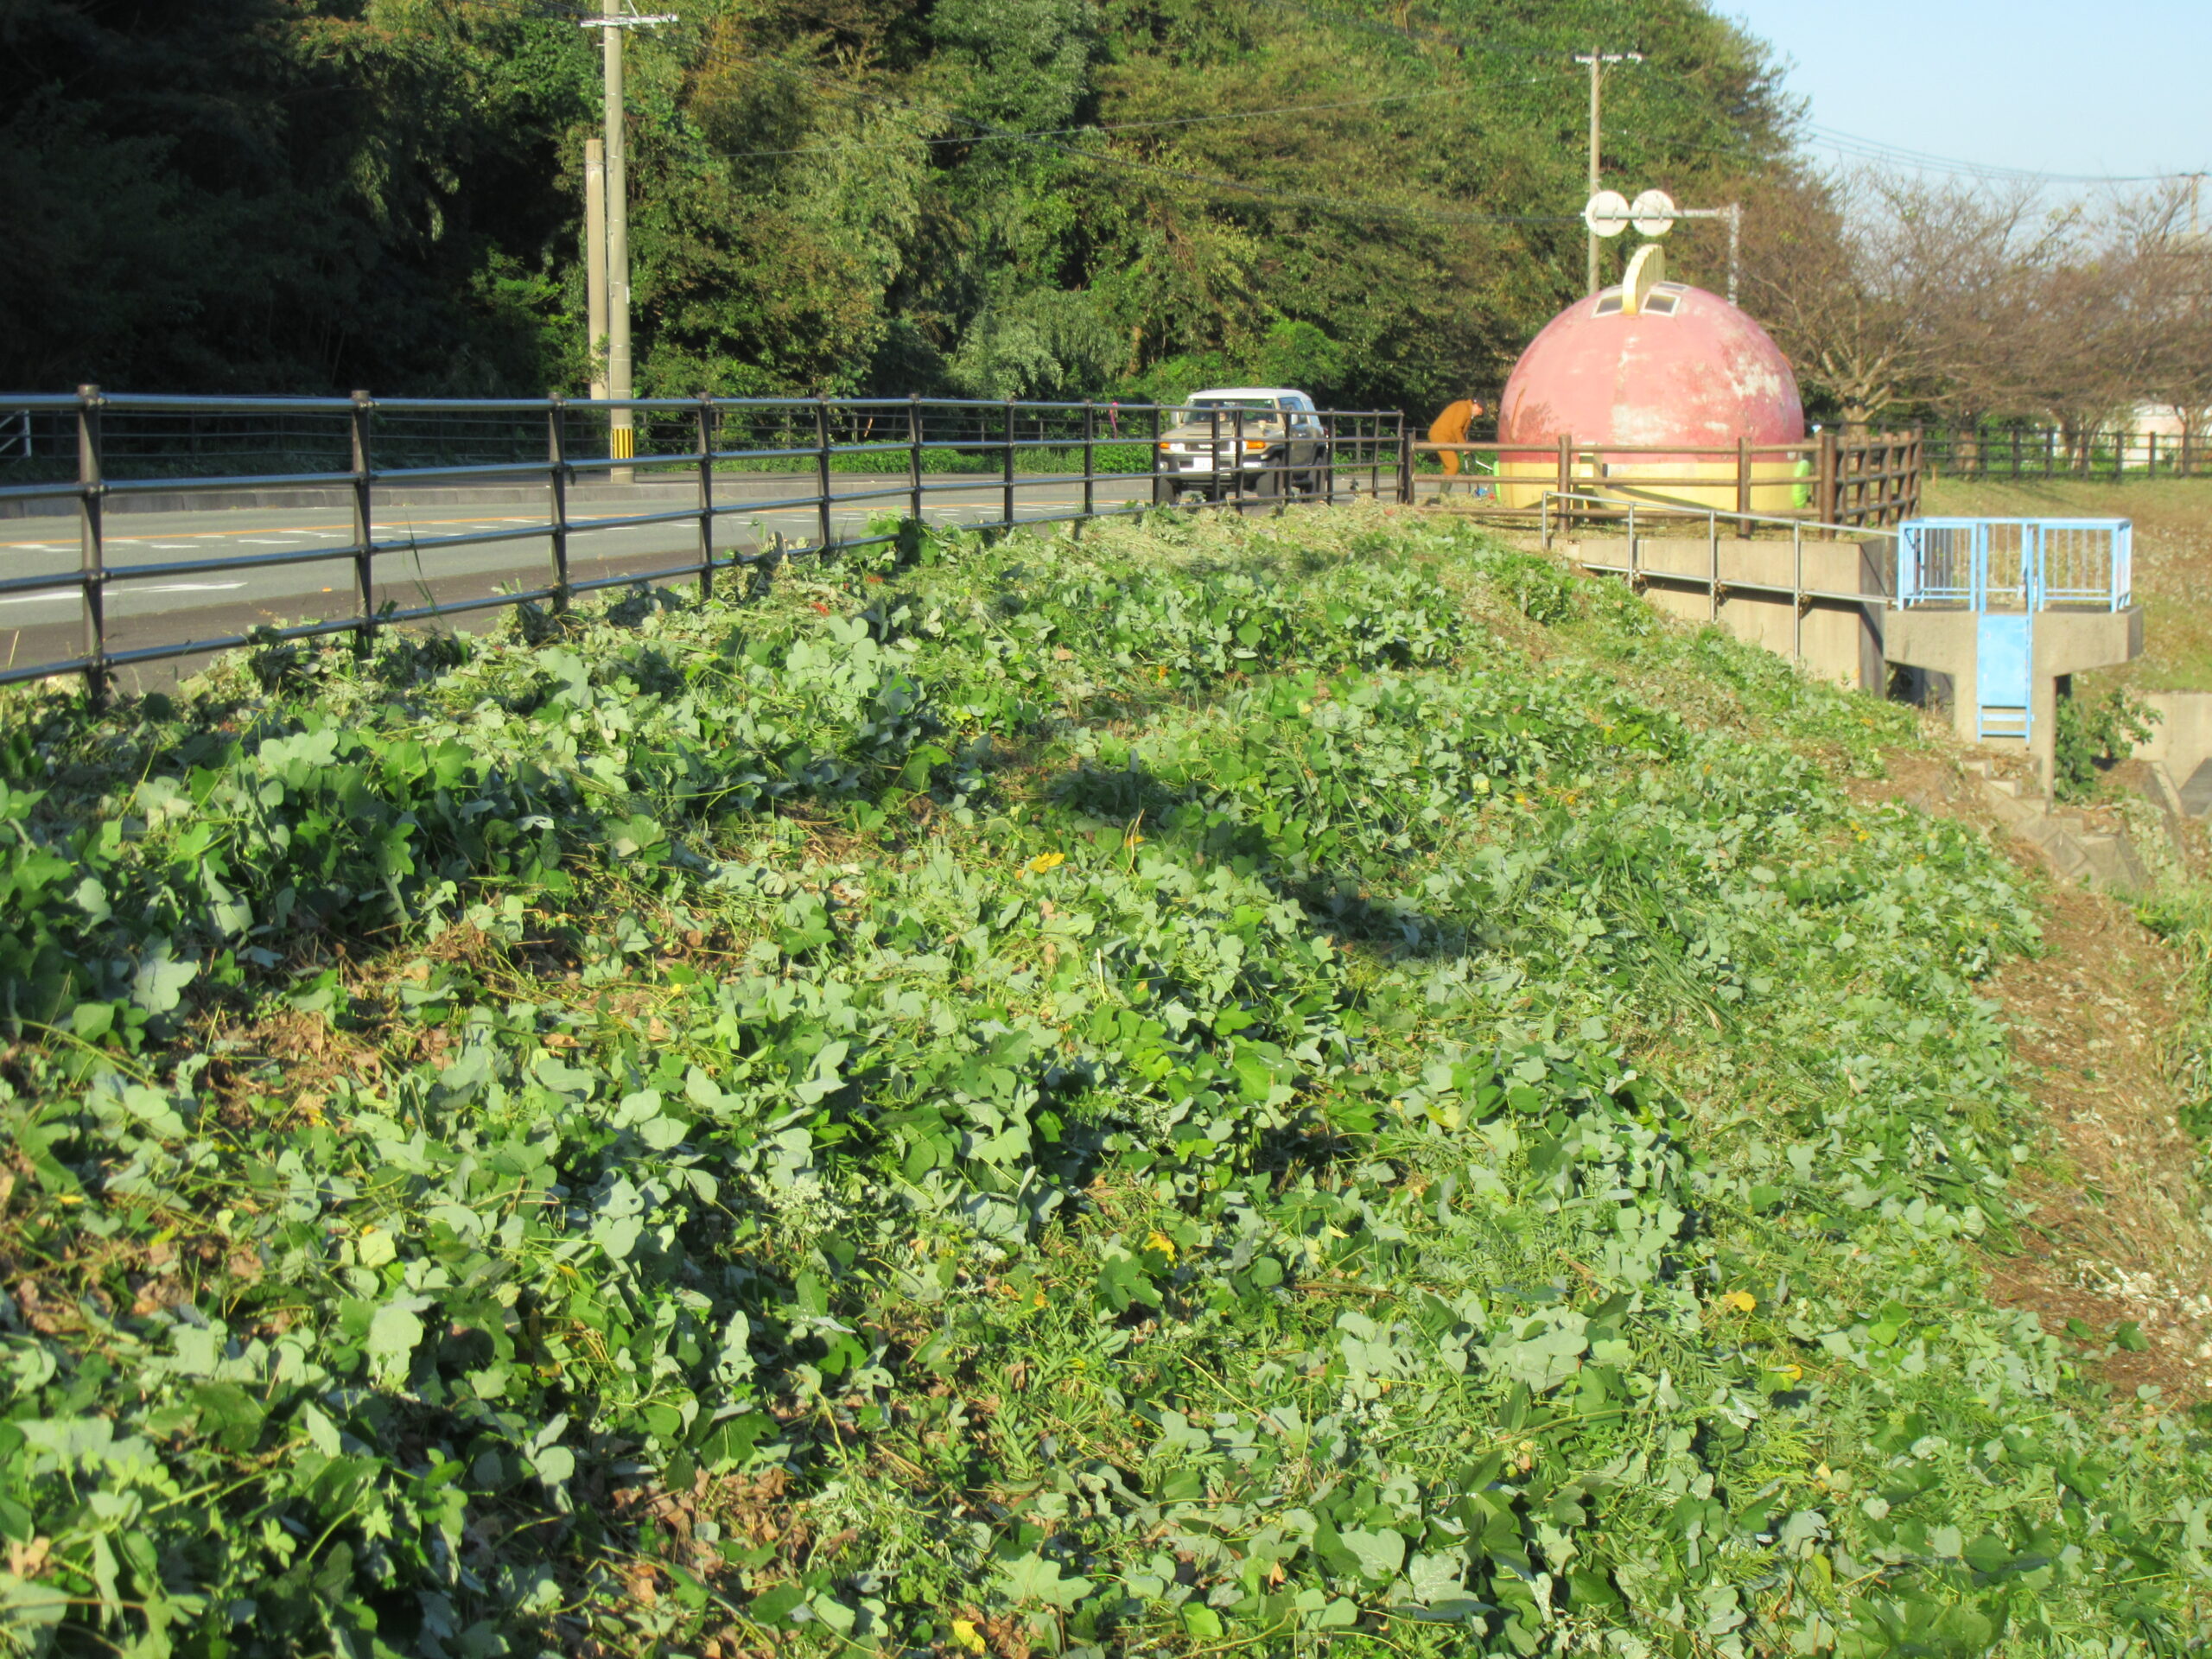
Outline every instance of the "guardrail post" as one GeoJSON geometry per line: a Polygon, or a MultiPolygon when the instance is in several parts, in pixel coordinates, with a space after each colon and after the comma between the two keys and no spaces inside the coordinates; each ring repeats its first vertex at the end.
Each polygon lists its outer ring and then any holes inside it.
{"type": "Polygon", "coordinates": [[[1338,429],[1336,415],[1332,411],[1323,415],[1319,421],[1322,435],[1322,448],[1318,468],[1321,475],[1325,504],[1333,507],[1335,498],[1335,464],[1337,451],[1338,429]]]}
{"type": "Polygon", "coordinates": [[[78,448],[81,560],[81,590],[87,703],[95,709],[106,705],[108,685],[105,645],[105,615],[104,480],[101,415],[104,401],[99,385],[86,383],[78,388],[78,448]]]}
{"type": "Polygon", "coordinates": [[[1720,600],[1719,562],[1718,548],[1717,514],[1708,513],[1709,584],[1709,620],[1717,621],[1720,600]]]}
{"type": "Polygon", "coordinates": [[[1014,523],[1014,486],[1015,404],[1013,399],[1005,402],[1002,464],[1002,503],[1004,524],[1009,533],[1014,523]]]}
{"type": "Polygon", "coordinates": [[[1415,505],[1414,464],[1411,429],[1408,428],[1402,410],[1398,413],[1398,433],[1397,437],[1399,481],[1399,499],[1402,505],[1415,505]]]}
{"type": "Polygon", "coordinates": [[[828,404],[826,398],[818,397],[815,400],[817,432],[817,518],[820,551],[826,556],[830,547],[832,536],[830,448],[828,404]]]}
{"type": "Polygon", "coordinates": [[[548,465],[550,495],[550,543],[554,588],[553,605],[556,613],[564,613],[569,607],[569,524],[566,495],[568,481],[565,434],[565,397],[554,393],[548,397],[548,465]]]}
{"type": "MultiPolygon", "coordinates": [[[[1153,482],[1152,496],[1154,506],[1160,505],[1164,487],[1160,465],[1160,409],[1156,404],[1148,406],[1147,422],[1149,429],[1147,445],[1153,482]]],[[[1169,493],[1172,500],[1173,491],[1170,486],[1169,493]]]]}
{"type": "Polygon", "coordinates": [[[1083,448],[1083,495],[1082,515],[1085,520],[1095,515],[1095,405],[1091,400],[1086,399],[1084,405],[1083,448]]]}
{"type": "Polygon", "coordinates": [[[711,597],[714,556],[713,450],[714,398],[703,390],[698,396],[697,428],[699,444],[699,593],[702,601],[711,597]]]}
{"type": "Polygon", "coordinates": [[[1805,607],[1803,573],[1802,526],[1793,523],[1793,661],[1802,664],[1802,625],[1805,607]]]}
{"type": "Polygon", "coordinates": [[[1556,489],[1561,499],[1561,528],[1571,527],[1573,522],[1573,510],[1565,499],[1571,493],[1572,483],[1573,446],[1571,434],[1562,432],[1557,441],[1556,489]]]}
{"type": "Polygon", "coordinates": [[[356,389],[352,394],[349,417],[352,458],[351,494],[358,600],[361,620],[356,631],[356,650],[365,652],[372,648],[375,627],[372,452],[371,427],[374,402],[369,391],[356,389]]]}
{"type": "Polygon", "coordinates": [[[909,451],[909,485],[911,501],[911,517],[918,527],[923,518],[922,459],[922,429],[919,394],[912,393],[908,401],[909,451]]]}
{"type": "Polygon", "coordinates": [[[1232,420],[1233,435],[1231,450],[1232,488],[1236,512],[1241,516],[1244,507],[1244,496],[1243,457],[1244,453],[1245,412],[1241,407],[1233,410],[1232,420]]]}
{"type": "Polygon", "coordinates": [[[1817,515],[1822,522],[1833,524],[1838,522],[1836,512],[1838,489],[1838,440],[1833,429],[1824,429],[1820,435],[1816,467],[1815,505],[1817,515]]]}
{"type": "MultiPolygon", "coordinates": [[[[1751,486],[1752,470],[1751,442],[1747,435],[1738,438],[1737,479],[1737,513],[1748,516],[1751,510],[1751,486]]],[[[1753,531],[1747,518],[1738,518],[1738,537],[1748,539],[1753,531]]]]}

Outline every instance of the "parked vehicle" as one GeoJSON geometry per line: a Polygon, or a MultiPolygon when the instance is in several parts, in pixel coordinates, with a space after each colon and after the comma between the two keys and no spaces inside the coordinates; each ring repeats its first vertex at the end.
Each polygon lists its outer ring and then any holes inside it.
{"type": "Polygon", "coordinates": [[[1155,499],[1172,503],[1192,493],[1216,501],[1232,493],[1268,498],[1324,493],[1328,487],[1329,437],[1311,396],[1294,389],[1236,387],[1196,391],[1180,411],[1177,423],[1161,435],[1155,452],[1155,499]]]}

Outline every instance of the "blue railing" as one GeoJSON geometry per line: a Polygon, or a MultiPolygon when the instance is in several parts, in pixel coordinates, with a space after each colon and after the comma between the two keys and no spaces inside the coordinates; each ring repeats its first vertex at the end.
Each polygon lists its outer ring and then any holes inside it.
{"type": "Polygon", "coordinates": [[[1907,520],[1899,528],[1897,604],[1902,607],[1953,607],[1973,610],[2036,610],[2060,607],[2120,611],[2132,604],[2132,523],[2125,519],[1923,518],[1907,520]]]}

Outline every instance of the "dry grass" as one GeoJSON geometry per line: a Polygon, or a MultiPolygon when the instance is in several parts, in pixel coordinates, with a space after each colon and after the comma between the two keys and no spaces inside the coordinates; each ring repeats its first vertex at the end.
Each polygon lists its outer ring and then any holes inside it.
{"type": "Polygon", "coordinates": [[[1894,799],[1979,824],[2031,876],[2042,900],[2045,954],[2007,962],[1986,988],[2015,1027],[2014,1051],[2049,1129],[2046,1155],[2018,1187],[2030,1221],[2018,1253],[1987,1259],[1992,1292],[2000,1302],[2033,1311],[2055,1336],[2077,1319],[2104,1337],[2124,1321],[2139,1325],[2148,1346],[2110,1353],[2098,1364],[2101,1376],[2124,1395],[2149,1382],[2176,1402],[2212,1399],[2212,1242],[2196,1219],[2205,1198],[2194,1173],[2196,1144],[2178,1122],[2184,1103],[2170,1061],[2186,1010],[2178,999],[2184,966],[2120,901],[2057,880],[2034,844],[2007,834],[1980,804],[1952,758],[1894,756],[1886,779],[1852,787],[1862,799],[1894,799]]]}

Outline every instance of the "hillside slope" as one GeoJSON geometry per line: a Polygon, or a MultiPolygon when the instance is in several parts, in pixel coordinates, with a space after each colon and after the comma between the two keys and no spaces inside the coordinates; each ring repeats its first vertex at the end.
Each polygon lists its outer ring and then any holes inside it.
{"type": "Polygon", "coordinates": [[[565,621],[528,613],[496,639],[270,651],[103,719],[48,694],[5,702],[0,981],[19,1034],[0,1061],[10,1161],[0,1177],[2,1630],[31,1649],[210,1652],[1125,1652],[2102,1653],[2187,1650],[2208,1621],[2206,1436],[2154,1398],[2115,1409],[2074,1346],[1987,1297],[1980,1262],[2017,1237],[2016,1174],[2043,1133],[1985,976],[2038,945],[2023,880],[1969,827],[1848,791],[1916,736],[1909,718],[1453,525],[1350,511],[906,544],[906,563],[789,567],[732,601],[642,594],[565,621]]]}

